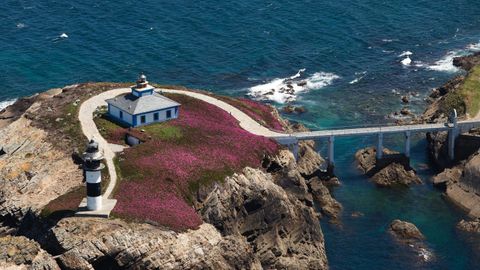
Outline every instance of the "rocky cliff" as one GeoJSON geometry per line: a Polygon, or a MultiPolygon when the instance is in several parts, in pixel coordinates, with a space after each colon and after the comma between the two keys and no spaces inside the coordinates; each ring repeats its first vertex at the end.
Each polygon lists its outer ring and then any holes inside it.
{"type": "MultiPolygon", "coordinates": [[[[342,207],[331,195],[325,184],[339,182],[318,169],[324,161],[316,152],[312,141],[300,143],[299,159],[295,160],[291,151],[281,150],[275,157],[266,157],[261,168],[248,168],[201,190],[194,205],[205,222],[199,229],[180,232],[146,224],[111,219],[76,218],[63,215],[52,220],[40,216],[41,209],[50,201],[82,184],[82,173],[75,161],[78,145],[84,140],[76,124],[76,111],[82,100],[106,89],[124,86],[117,84],[82,84],[54,90],[22,100],[0,113],[0,172],[0,234],[5,235],[26,235],[32,240],[21,238],[36,247],[37,252],[26,260],[18,259],[11,251],[4,261],[10,265],[19,266],[40,262],[44,269],[140,269],[259,269],[263,268],[292,269],[328,269],[323,236],[318,219],[324,215],[332,219],[337,219],[342,207]]],[[[288,125],[288,129],[303,129],[301,125],[288,125]]],[[[8,237],[9,246],[20,247],[8,237]]],[[[28,251],[34,248],[24,248],[28,251]]]]}
{"type": "MultiPolygon", "coordinates": [[[[427,138],[431,155],[433,161],[441,172],[433,178],[433,183],[445,189],[446,196],[452,201],[466,210],[469,215],[474,218],[480,217],[480,177],[480,155],[478,152],[478,142],[480,139],[476,130],[471,130],[468,134],[460,136],[456,141],[456,147],[455,152],[456,160],[452,161],[448,159],[446,143],[447,139],[447,133],[443,132],[427,134],[427,138]]],[[[446,121],[449,112],[455,107],[460,114],[460,117],[466,117],[465,112],[465,99],[460,95],[456,94],[459,90],[465,81],[466,76],[461,75],[449,81],[443,86],[433,90],[431,97],[432,103],[426,110],[422,118],[424,122],[439,122],[446,121]]],[[[476,66],[480,64],[480,53],[474,54],[454,59],[454,65],[464,69],[468,73],[476,66]]]]}

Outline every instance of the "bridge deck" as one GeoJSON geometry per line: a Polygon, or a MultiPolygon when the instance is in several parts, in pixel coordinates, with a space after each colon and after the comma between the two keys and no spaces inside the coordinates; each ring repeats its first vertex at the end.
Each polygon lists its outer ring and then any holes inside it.
{"type": "MultiPolygon", "coordinates": [[[[282,138],[286,139],[290,138],[291,139],[304,140],[326,138],[332,136],[336,137],[347,136],[374,135],[382,133],[383,134],[410,132],[424,132],[445,131],[449,129],[449,124],[445,123],[436,123],[434,124],[422,124],[414,125],[392,126],[371,127],[342,129],[326,130],[295,133],[275,136],[274,137],[281,140],[282,138]]],[[[458,122],[458,128],[463,132],[471,128],[480,126],[480,121],[472,120],[464,121],[458,122]]]]}

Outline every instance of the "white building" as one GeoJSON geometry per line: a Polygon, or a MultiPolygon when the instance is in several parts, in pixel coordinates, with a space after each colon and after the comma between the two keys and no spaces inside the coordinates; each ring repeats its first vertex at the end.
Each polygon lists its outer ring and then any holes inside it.
{"type": "Polygon", "coordinates": [[[149,85],[145,75],[142,74],[137,81],[136,85],[131,87],[131,93],[126,94],[115,97],[115,98],[106,100],[108,107],[108,113],[110,117],[128,126],[135,127],[168,120],[178,118],[180,104],[154,91],[154,86],[149,85]]]}

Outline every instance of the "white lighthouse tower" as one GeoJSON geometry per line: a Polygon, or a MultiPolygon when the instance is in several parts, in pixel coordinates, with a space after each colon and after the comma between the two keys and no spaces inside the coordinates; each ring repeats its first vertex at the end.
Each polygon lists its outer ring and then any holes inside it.
{"type": "Polygon", "coordinates": [[[83,153],[84,167],[83,165],[84,173],[84,178],[86,182],[87,194],[87,209],[91,211],[96,211],[102,208],[101,181],[101,171],[105,166],[100,162],[104,159],[103,154],[99,149],[98,143],[92,139],[87,146],[86,152],[83,153]]]}

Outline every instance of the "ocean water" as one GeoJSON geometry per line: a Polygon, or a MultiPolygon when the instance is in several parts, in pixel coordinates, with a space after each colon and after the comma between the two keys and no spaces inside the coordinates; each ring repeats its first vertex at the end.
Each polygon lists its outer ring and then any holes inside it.
{"type": "MultiPolygon", "coordinates": [[[[460,72],[451,64],[453,57],[480,50],[480,4],[473,0],[385,0],[261,1],[257,0],[219,1],[210,0],[198,1],[141,1],[3,0],[0,9],[0,109],[17,98],[51,88],[88,81],[133,81],[140,72],[145,72],[151,81],[163,84],[178,84],[234,96],[247,96],[280,106],[286,101],[307,107],[308,113],[288,117],[302,122],[313,129],[374,124],[391,122],[385,116],[402,108],[400,97],[411,92],[415,94],[409,107],[418,114],[425,108],[424,99],[431,90],[460,72]],[[282,90],[289,84],[299,94],[292,94],[282,90]]],[[[431,187],[429,180],[433,172],[429,169],[424,140],[418,137],[413,149],[413,163],[426,184],[408,189],[392,190],[376,188],[356,170],[353,158],[354,151],[373,142],[373,138],[341,138],[336,142],[337,170],[343,185],[332,192],[345,208],[342,227],[322,222],[331,269],[478,269],[479,240],[459,234],[454,228],[455,223],[463,217],[463,213],[441,197],[441,192],[431,187]],[[408,249],[395,243],[385,231],[390,221],[396,218],[414,221],[427,237],[427,242],[436,257],[431,262],[422,263],[408,249]],[[351,217],[352,211],[361,211],[365,216],[357,218],[351,217]]],[[[388,137],[386,146],[400,150],[403,142],[401,138],[388,137]]]]}

